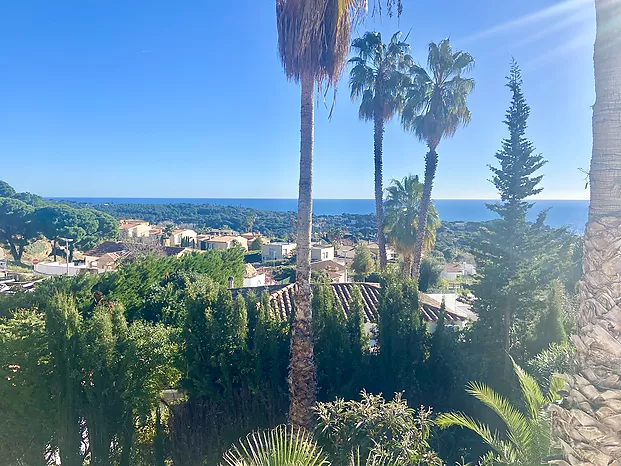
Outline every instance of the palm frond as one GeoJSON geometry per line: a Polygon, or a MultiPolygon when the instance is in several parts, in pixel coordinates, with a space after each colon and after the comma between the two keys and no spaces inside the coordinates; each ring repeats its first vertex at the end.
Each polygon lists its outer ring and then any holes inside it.
{"type": "Polygon", "coordinates": [[[476,420],[471,417],[459,412],[453,413],[441,413],[436,419],[436,424],[443,429],[452,426],[456,426],[468,429],[474,432],[481,437],[482,440],[494,450],[499,453],[510,452],[514,451],[514,447],[506,441],[501,438],[495,431],[493,434],[488,425],[482,423],[476,420]]]}
{"type": "Polygon", "coordinates": [[[270,430],[253,432],[224,454],[221,466],[313,466],[330,465],[326,457],[307,431],[289,426],[282,425],[270,430]]]}

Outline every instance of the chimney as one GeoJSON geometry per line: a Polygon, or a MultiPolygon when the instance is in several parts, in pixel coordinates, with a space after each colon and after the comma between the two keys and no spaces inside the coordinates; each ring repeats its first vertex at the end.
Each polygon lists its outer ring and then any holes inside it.
{"type": "Polygon", "coordinates": [[[228,279],[228,287],[229,289],[233,289],[234,283],[234,277],[230,276],[228,279]]]}

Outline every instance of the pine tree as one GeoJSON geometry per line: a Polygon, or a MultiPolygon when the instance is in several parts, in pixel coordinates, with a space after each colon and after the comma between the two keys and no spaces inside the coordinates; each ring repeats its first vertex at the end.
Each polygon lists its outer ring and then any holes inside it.
{"type": "Polygon", "coordinates": [[[510,135],[502,141],[501,149],[495,154],[499,167],[489,166],[493,174],[492,182],[500,194],[501,202],[486,206],[501,217],[482,233],[481,237],[475,246],[478,269],[483,278],[473,291],[477,297],[475,306],[480,318],[475,326],[480,348],[491,366],[481,370],[489,374],[498,374],[499,365],[504,366],[504,381],[511,380],[512,366],[509,356],[515,341],[512,337],[518,320],[526,320],[527,314],[535,312],[537,306],[533,305],[539,290],[549,282],[553,270],[548,266],[558,261],[543,259],[557,253],[563,232],[552,232],[544,225],[545,211],[534,224],[527,223],[526,216],[533,205],[525,199],[541,192],[540,182],[544,176],[535,174],[546,162],[541,155],[536,153],[533,145],[526,137],[527,122],[530,110],[522,91],[522,78],[518,64],[512,60],[507,86],[513,95],[504,120],[510,135]]]}

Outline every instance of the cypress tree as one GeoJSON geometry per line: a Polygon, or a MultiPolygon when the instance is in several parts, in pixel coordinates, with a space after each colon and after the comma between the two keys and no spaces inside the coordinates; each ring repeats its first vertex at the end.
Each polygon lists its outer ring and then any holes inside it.
{"type": "Polygon", "coordinates": [[[562,306],[563,294],[562,284],[558,281],[554,281],[550,287],[547,299],[547,312],[541,319],[537,329],[537,352],[547,349],[552,343],[564,344],[567,340],[567,335],[564,327],[562,306]]]}

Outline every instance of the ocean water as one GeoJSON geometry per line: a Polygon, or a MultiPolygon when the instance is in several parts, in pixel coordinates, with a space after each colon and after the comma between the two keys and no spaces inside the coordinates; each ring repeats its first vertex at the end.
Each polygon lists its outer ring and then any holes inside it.
{"type": "MultiPolygon", "coordinates": [[[[297,211],[297,199],[221,198],[93,198],[75,197],[73,198],[51,198],[58,200],[68,200],[93,204],[114,203],[161,204],[180,203],[227,205],[274,211],[297,211]]],[[[547,224],[554,227],[567,226],[578,233],[583,233],[588,214],[588,200],[541,200],[535,202],[535,206],[531,210],[529,219],[533,221],[542,210],[548,209],[547,224]]],[[[497,202],[489,200],[474,200],[444,199],[434,201],[442,221],[484,221],[496,218],[496,214],[486,209],[486,204],[497,202]]],[[[374,199],[314,199],[313,204],[313,212],[317,215],[339,215],[344,213],[357,214],[369,214],[375,211],[374,199]]]]}

